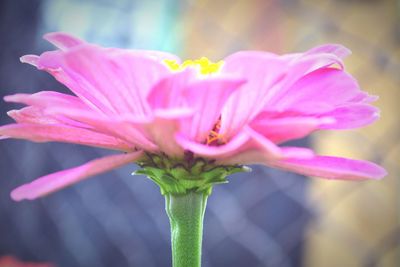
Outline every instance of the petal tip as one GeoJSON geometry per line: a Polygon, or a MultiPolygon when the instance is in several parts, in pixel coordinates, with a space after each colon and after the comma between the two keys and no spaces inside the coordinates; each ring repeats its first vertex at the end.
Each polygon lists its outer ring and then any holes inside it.
{"type": "Polygon", "coordinates": [[[19,187],[11,191],[10,196],[12,200],[19,202],[25,199],[29,199],[23,192],[23,187],[19,187]]]}
{"type": "Polygon", "coordinates": [[[67,49],[78,45],[84,43],[82,40],[67,33],[61,32],[53,32],[43,35],[43,39],[44,39],[52,44],[58,48],[62,50],[66,50],[67,49]]]}
{"type": "Polygon", "coordinates": [[[12,97],[15,95],[6,95],[8,96],[4,96],[3,99],[5,102],[14,102],[11,100],[15,97],[12,97]]]}
{"type": "Polygon", "coordinates": [[[65,34],[61,32],[50,32],[48,33],[47,33],[43,35],[43,39],[49,41],[53,39],[58,36],[63,35],[65,34]]]}
{"type": "Polygon", "coordinates": [[[26,63],[34,66],[37,67],[39,58],[39,56],[35,55],[25,55],[21,57],[20,58],[20,62],[22,63],[26,63]]]}
{"type": "Polygon", "coordinates": [[[16,110],[9,110],[11,111],[7,111],[6,114],[10,117],[11,117],[18,111],[16,110]]]}
{"type": "Polygon", "coordinates": [[[373,176],[371,176],[371,179],[378,180],[380,180],[387,176],[388,174],[387,170],[382,167],[378,165],[374,166],[376,167],[376,174],[373,176]]]}

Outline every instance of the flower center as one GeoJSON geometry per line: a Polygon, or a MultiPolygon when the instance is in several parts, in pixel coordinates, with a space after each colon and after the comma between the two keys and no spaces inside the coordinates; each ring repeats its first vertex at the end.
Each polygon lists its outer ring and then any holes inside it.
{"type": "Polygon", "coordinates": [[[170,70],[175,71],[181,71],[187,68],[188,67],[190,67],[198,69],[199,73],[203,75],[218,73],[220,70],[224,62],[222,60],[217,62],[213,62],[209,60],[209,59],[205,57],[201,57],[201,58],[194,60],[186,60],[182,63],[180,64],[175,61],[176,60],[165,59],[164,62],[170,70]]]}

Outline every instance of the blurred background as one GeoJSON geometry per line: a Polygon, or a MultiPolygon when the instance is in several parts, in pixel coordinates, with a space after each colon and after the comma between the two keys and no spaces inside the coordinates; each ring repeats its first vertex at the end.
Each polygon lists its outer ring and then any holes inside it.
{"type": "MultiPolygon", "coordinates": [[[[237,50],[266,50],[278,53],[303,51],[321,43],[342,43],[354,52],[346,61],[347,70],[359,80],[363,89],[381,97],[377,104],[383,113],[380,121],[364,129],[338,132],[321,132],[296,144],[313,146],[319,153],[370,160],[383,165],[390,173],[383,181],[355,182],[327,181],[255,166],[252,173],[231,176],[229,184],[216,187],[210,198],[205,218],[203,266],[308,266],[312,267],[363,266],[400,266],[400,195],[398,175],[400,171],[400,128],[399,124],[400,74],[400,2],[393,0],[261,0],[189,1],[167,0],[153,1],[110,0],[0,0],[0,97],[18,92],[31,93],[43,90],[68,91],[47,74],[19,62],[19,57],[25,54],[37,54],[53,48],[40,37],[46,32],[64,31],[104,46],[165,50],[180,55],[182,59],[206,56],[216,61],[237,50]]],[[[28,262],[51,262],[60,267],[87,267],[170,266],[169,225],[164,210],[164,201],[157,187],[146,177],[129,175],[135,168],[134,164],[97,177],[36,201],[18,203],[11,201],[9,194],[12,189],[41,175],[75,166],[108,153],[99,149],[57,143],[39,144],[18,140],[2,140],[0,146],[0,255],[12,255],[28,262]]],[[[5,112],[20,106],[0,102],[0,124],[11,123],[5,112]]]]}

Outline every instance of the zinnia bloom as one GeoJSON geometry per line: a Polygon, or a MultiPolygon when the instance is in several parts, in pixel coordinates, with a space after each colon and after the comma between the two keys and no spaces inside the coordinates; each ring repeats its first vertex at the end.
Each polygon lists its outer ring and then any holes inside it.
{"type": "Polygon", "coordinates": [[[178,57],[164,52],[107,48],[91,44],[64,33],[50,33],[44,37],[59,49],[39,55],[25,55],[21,60],[49,73],[71,90],[71,95],[48,91],[44,91],[33,94],[17,94],[5,97],[6,101],[26,104],[24,108],[7,112],[17,122],[0,127],[0,138],[19,138],[37,142],[65,142],[105,148],[124,152],[91,161],[81,166],[48,175],[15,189],[12,193],[13,200],[34,199],[97,174],[134,162],[147,168],[144,173],[160,184],[159,179],[172,179],[171,185],[178,193],[181,189],[174,179],[181,176],[190,178],[184,184],[184,188],[198,188],[208,183],[197,183],[196,178],[209,179],[210,184],[218,182],[215,178],[200,174],[224,166],[218,170],[227,174],[234,172],[236,167],[245,164],[262,164],[307,175],[333,179],[357,180],[382,178],[386,174],[385,170],[371,162],[328,156],[319,156],[307,148],[279,146],[290,140],[302,138],[317,130],[352,129],[370,124],[378,118],[378,109],[369,104],[377,98],[362,91],[354,78],[345,71],[343,60],[351,51],[340,45],[329,44],[314,48],[304,53],[281,55],[257,51],[245,51],[234,53],[216,64],[205,58],[181,63],[178,57]],[[161,169],[165,169],[161,175],[157,172],[161,169]]]}

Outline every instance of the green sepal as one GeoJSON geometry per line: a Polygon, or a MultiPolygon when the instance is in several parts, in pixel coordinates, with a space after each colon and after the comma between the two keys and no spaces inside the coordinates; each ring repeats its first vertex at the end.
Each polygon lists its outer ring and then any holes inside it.
{"type": "Polygon", "coordinates": [[[241,172],[245,172],[250,171],[248,167],[240,165],[218,165],[211,161],[201,158],[196,158],[188,160],[172,160],[165,155],[148,154],[146,159],[138,164],[143,168],[133,173],[134,174],[141,174],[146,176],[159,185],[161,193],[164,195],[169,194],[185,194],[190,191],[197,192],[205,192],[208,196],[211,192],[213,185],[218,184],[228,183],[227,176],[234,173],[241,172]]]}

